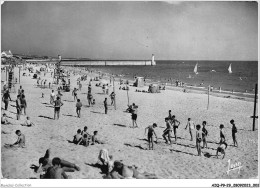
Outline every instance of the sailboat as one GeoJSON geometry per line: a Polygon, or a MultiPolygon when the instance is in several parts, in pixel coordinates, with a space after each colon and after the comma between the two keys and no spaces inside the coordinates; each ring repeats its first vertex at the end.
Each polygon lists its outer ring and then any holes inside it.
{"type": "Polygon", "coordinates": [[[197,74],[198,74],[197,67],[198,67],[198,63],[197,63],[194,68],[194,73],[197,74]]]}
{"type": "Polygon", "coordinates": [[[228,71],[231,75],[232,71],[231,68],[231,64],[230,63],[228,70],[228,71]]]}

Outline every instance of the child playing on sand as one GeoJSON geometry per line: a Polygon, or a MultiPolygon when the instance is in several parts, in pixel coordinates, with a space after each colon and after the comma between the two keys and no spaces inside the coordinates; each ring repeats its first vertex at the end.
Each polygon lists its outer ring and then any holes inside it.
{"type": "Polygon", "coordinates": [[[180,124],[180,123],[176,118],[175,120],[175,115],[173,115],[171,121],[172,124],[175,137],[175,141],[177,141],[177,131],[178,127],[180,124]]]}
{"type": "Polygon", "coordinates": [[[17,113],[16,117],[17,115],[17,120],[21,119],[20,118],[21,110],[21,108],[20,95],[17,95],[16,104],[17,113]]]}
{"type": "Polygon", "coordinates": [[[81,133],[81,135],[85,135],[86,134],[88,136],[92,136],[87,132],[88,128],[86,125],[81,133]]]}
{"type": "Polygon", "coordinates": [[[188,120],[187,124],[185,128],[186,131],[187,127],[189,127],[189,132],[191,137],[191,141],[193,141],[193,134],[192,133],[195,127],[195,125],[193,121],[191,121],[191,118],[188,118],[188,120]]]}
{"type": "Polygon", "coordinates": [[[218,159],[218,153],[224,154],[223,155],[222,159],[224,159],[225,155],[225,150],[227,147],[227,145],[226,145],[223,143],[219,145],[216,152],[216,156],[218,159]]]}
{"type": "Polygon", "coordinates": [[[198,123],[198,125],[196,125],[196,131],[197,129],[196,134],[196,147],[198,152],[198,156],[201,156],[201,145],[200,144],[202,140],[202,133],[201,129],[200,131],[201,127],[198,123]]]}
{"type": "Polygon", "coordinates": [[[25,122],[23,122],[25,123],[20,125],[25,126],[29,127],[34,126],[34,123],[30,121],[30,117],[27,116],[27,118],[25,122]]]}
{"type": "Polygon", "coordinates": [[[80,99],[77,99],[76,108],[76,112],[79,118],[80,118],[80,113],[82,105],[82,102],[81,104],[80,99]]]}
{"type": "Polygon", "coordinates": [[[238,146],[236,138],[237,129],[235,125],[233,118],[230,122],[232,125],[232,137],[234,145],[235,146],[239,147],[238,146]]]}
{"type": "Polygon", "coordinates": [[[88,135],[86,134],[84,134],[79,143],[79,145],[88,146],[89,146],[89,142],[88,135]]]}
{"type": "Polygon", "coordinates": [[[80,142],[82,138],[81,131],[79,128],[77,131],[77,133],[75,136],[74,134],[73,143],[78,145],[80,142]]]}
{"type": "Polygon", "coordinates": [[[166,142],[167,145],[169,140],[170,144],[172,143],[171,138],[172,126],[171,128],[170,119],[169,118],[165,118],[166,125],[166,129],[163,131],[163,135],[162,135],[164,139],[166,142]],[[166,135],[168,135],[168,139],[167,141],[166,135]]]}
{"type": "Polygon", "coordinates": [[[11,145],[6,144],[5,147],[18,147],[25,148],[25,135],[21,133],[21,131],[20,130],[16,130],[15,134],[19,137],[18,138],[17,141],[13,144],[9,144],[11,145]]]}
{"type": "Polygon", "coordinates": [[[203,125],[202,132],[202,138],[203,144],[202,148],[207,147],[207,140],[208,132],[205,127],[206,125],[206,121],[203,121],[202,124],[203,125]]]}
{"type": "Polygon", "coordinates": [[[155,135],[157,141],[157,136],[154,130],[157,126],[156,122],[155,124],[154,122],[153,125],[151,125],[145,128],[145,135],[146,133],[147,128],[148,130],[148,138],[149,150],[152,149],[153,151],[153,135],[155,135]],[[152,147],[149,146],[152,145],[152,147]]]}
{"type": "Polygon", "coordinates": [[[11,124],[7,119],[6,114],[4,112],[1,118],[1,124],[11,124]]]}
{"type": "Polygon", "coordinates": [[[56,97],[58,98],[54,101],[54,121],[57,113],[57,119],[59,119],[60,109],[60,108],[63,104],[60,99],[60,97],[56,97]]]}

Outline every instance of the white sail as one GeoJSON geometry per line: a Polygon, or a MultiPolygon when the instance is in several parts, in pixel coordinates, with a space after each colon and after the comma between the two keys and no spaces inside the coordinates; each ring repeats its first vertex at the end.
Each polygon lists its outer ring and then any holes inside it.
{"type": "Polygon", "coordinates": [[[197,68],[198,66],[198,62],[195,66],[194,71],[195,74],[198,74],[197,68]]]}
{"type": "Polygon", "coordinates": [[[231,68],[231,64],[230,63],[228,70],[228,71],[231,75],[232,71],[231,68]]]}

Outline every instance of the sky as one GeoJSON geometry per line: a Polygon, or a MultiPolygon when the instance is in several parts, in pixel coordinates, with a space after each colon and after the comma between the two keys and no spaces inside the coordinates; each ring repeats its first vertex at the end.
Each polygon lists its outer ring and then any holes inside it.
{"type": "Polygon", "coordinates": [[[57,57],[59,53],[63,57],[77,58],[81,57],[95,59],[125,59],[130,60],[141,59],[150,59],[152,54],[155,54],[155,59],[168,60],[258,60],[258,6],[256,2],[198,2],[145,1],[137,2],[118,1],[90,2],[84,1],[74,2],[68,1],[52,2],[22,1],[10,2],[2,3],[1,10],[1,51],[10,50],[16,54],[27,54],[57,57]]]}

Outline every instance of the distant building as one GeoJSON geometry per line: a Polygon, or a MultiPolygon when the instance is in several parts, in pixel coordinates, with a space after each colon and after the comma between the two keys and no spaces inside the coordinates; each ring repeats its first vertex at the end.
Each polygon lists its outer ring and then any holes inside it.
{"type": "Polygon", "coordinates": [[[1,58],[8,58],[13,56],[13,55],[10,50],[8,51],[3,51],[1,54],[1,58]]]}

